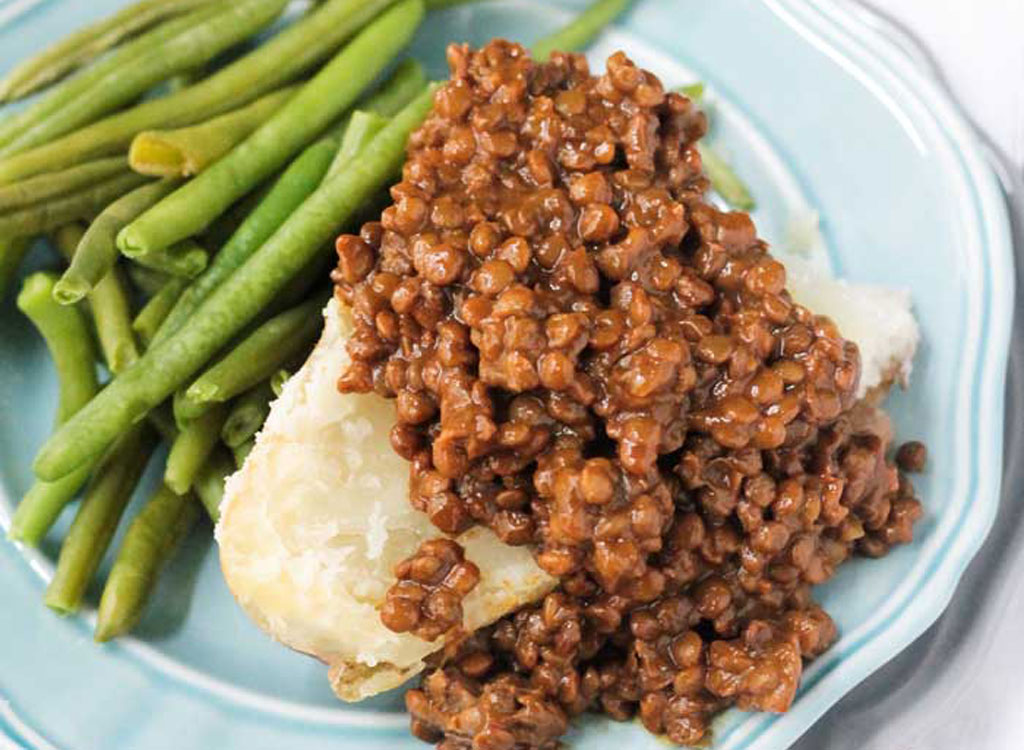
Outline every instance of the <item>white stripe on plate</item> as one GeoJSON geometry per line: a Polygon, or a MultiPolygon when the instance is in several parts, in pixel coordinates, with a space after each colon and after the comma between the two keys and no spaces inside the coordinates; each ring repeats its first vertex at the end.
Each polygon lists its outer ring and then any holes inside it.
{"type": "Polygon", "coordinates": [[[12,22],[29,11],[47,1],[45,0],[12,0],[0,6],[0,27],[4,26],[12,22]]]}

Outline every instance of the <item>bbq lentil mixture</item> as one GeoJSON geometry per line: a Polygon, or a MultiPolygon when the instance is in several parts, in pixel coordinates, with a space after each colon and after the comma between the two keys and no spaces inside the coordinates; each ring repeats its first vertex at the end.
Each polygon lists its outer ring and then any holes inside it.
{"type": "MultiPolygon", "coordinates": [[[[386,626],[433,639],[448,633],[432,667],[406,698],[416,735],[445,749],[502,750],[556,747],[572,716],[593,709],[620,720],[637,716],[649,730],[686,745],[704,738],[712,715],[729,706],[782,713],[792,702],[804,662],[825,651],[837,635],[832,619],[812,600],[811,590],[853,554],[884,555],[892,545],[908,542],[922,509],[911,484],[887,458],[892,439],[886,414],[858,399],[859,353],[829,321],[794,303],[786,291],[786,269],[770,255],[747,214],[721,212],[709,203],[696,144],[707,128],[703,113],[620,53],[609,58],[605,75],[592,76],[582,55],[556,54],[549,63],[534,63],[519,45],[497,40],[478,50],[453,45],[448,52],[452,80],[438,91],[433,114],[410,141],[407,164],[382,219],[338,240],[337,293],[355,313],[349,365],[338,388],[396,399],[393,450],[411,462],[411,502],[449,536],[481,523],[510,545],[533,545],[538,565],[561,581],[549,596],[472,635],[461,634],[461,600],[478,578],[454,542],[430,542],[402,565],[381,613],[386,626]]],[[[901,450],[900,466],[919,470],[924,447],[901,450]]]]}

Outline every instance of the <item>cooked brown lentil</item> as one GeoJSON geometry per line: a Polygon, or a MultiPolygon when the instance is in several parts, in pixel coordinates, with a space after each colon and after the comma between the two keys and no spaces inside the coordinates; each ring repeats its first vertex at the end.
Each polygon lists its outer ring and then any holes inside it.
{"type": "Polygon", "coordinates": [[[479,583],[480,573],[475,563],[465,560],[463,547],[448,538],[425,541],[414,555],[401,562],[394,570],[398,581],[388,592],[381,610],[381,619],[388,628],[396,632],[411,632],[426,640],[434,640],[462,623],[462,600],[479,583]]]}
{"type": "MultiPolygon", "coordinates": [[[[887,415],[857,399],[859,352],[829,321],[792,302],[783,265],[771,256],[746,213],[722,213],[708,203],[697,143],[707,125],[693,104],[618,53],[595,78],[581,55],[560,55],[537,65],[519,45],[495,40],[481,49],[450,47],[451,81],[438,91],[432,116],[411,138],[407,164],[381,219],[338,241],[337,295],[355,311],[350,366],[338,382],[342,392],[374,392],[397,401],[392,447],[411,462],[411,502],[448,535],[482,523],[509,544],[534,544],[539,565],[561,580],[558,591],[472,635],[451,638],[407,701],[416,735],[445,749],[554,748],[572,716],[593,709],[620,720],[638,715],[648,729],[681,744],[700,741],[713,714],[729,706],[779,712],[789,709],[804,663],[827,649],[837,635],[831,618],[811,600],[811,586],[826,581],[854,552],[873,557],[909,540],[921,509],[912,486],[886,458],[892,438],[887,415]]],[[[448,546],[405,561],[381,615],[388,626],[436,637],[455,624],[458,600],[449,596],[438,618],[421,605],[462,562],[461,551],[448,546]]]]}
{"type": "Polygon", "coordinates": [[[923,471],[927,461],[927,449],[925,445],[918,441],[909,441],[900,446],[896,455],[896,463],[902,471],[909,473],[919,473],[923,471]]]}

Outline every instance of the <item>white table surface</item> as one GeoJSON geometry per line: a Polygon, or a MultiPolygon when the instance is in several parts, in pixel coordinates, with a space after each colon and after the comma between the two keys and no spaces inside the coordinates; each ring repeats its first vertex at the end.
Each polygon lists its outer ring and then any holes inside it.
{"type": "MultiPolygon", "coordinates": [[[[919,641],[838,703],[792,750],[1024,750],[1024,445],[1019,427],[1024,416],[1024,278],[1020,272],[1024,251],[1018,231],[1018,302],[1015,341],[1017,360],[1009,381],[1007,457],[1010,464],[1000,515],[986,545],[970,567],[944,616],[919,641]]],[[[1024,0],[866,0],[912,33],[930,53],[949,88],[978,128],[997,146],[1019,178],[1024,165],[1024,0]]],[[[1017,200],[1018,230],[1024,225],[1019,211],[1024,201],[1017,200]]]]}

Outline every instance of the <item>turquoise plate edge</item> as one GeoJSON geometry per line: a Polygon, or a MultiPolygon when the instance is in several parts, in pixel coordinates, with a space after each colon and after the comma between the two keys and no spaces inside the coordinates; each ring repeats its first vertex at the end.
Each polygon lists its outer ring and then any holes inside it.
{"type": "MultiPolygon", "coordinates": [[[[1005,208],[997,181],[966,122],[941,90],[897,46],[835,0],[821,0],[816,4],[802,0],[766,0],[765,5],[835,49],[843,50],[862,63],[878,65],[899,94],[918,101],[929,111],[957,154],[964,181],[971,187],[973,209],[983,236],[982,285],[977,291],[984,303],[978,323],[980,349],[972,375],[972,401],[977,407],[970,416],[969,432],[974,446],[969,500],[961,510],[965,520],[946,555],[933,560],[914,595],[914,608],[855,639],[844,637],[843,653],[809,668],[799,699],[790,714],[780,717],[731,715],[716,735],[715,748],[785,748],[794,741],[806,728],[853,686],[906,646],[941,614],[966,566],[982,543],[993,520],[998,500],[1002,450],[1003,388],[1013,302],[1013,261],[1005,208]]],[[[38,746],[32,728],[18,724],[16,715],[0,710],[0,721],[12,742],[18,739],[30,746],[38,746]]],[[[0,5],[0,18],[12,4],[0,5]]]]}
{"type": "Polygon", "coordinates": [[[958,106],[899,42],[901,31],[879,16],[869,25],[866,9],[859,13],[839,0],[761,0],[778,14],[790,18],[791,24],[863,59],[888,67],[901,96],[918,99],[930,112],[958,153],[961,168],[972,189],[972,209],[978,214],[985,237],[984,280],[980,296],[988,302],[982,314],[980,335],[984,348],[977,360],[971,389],[978,407],[971,416],[970,441],[975,445],[970,498],[961,511],[962,529],[946,556],[930,561],[925,578],[913,593],[914,617],[897,617],[859,637],[844,634],[842,651],[816,663],[806,671],[798,700],[787,715],[756,714],[732,725],[714,746],[724,750],[789,748],[820,717],[854,687],[903,650],[935,622],[948,605],[963,574],[991,531],[1001,497],[1005,387],[1015,296],[1014,255],[1006,199],[992,165],[958,106]]]}

